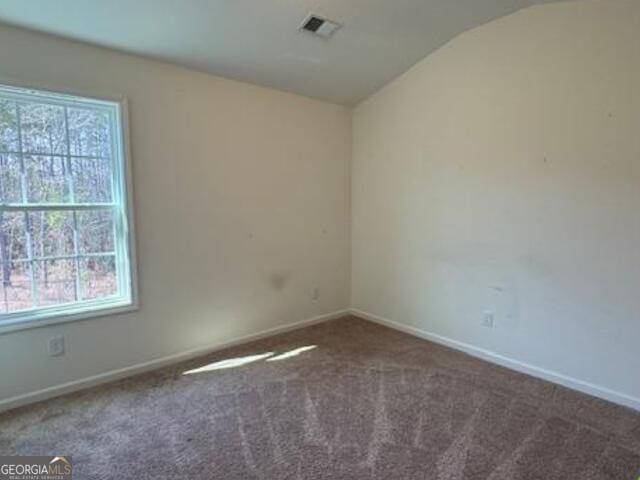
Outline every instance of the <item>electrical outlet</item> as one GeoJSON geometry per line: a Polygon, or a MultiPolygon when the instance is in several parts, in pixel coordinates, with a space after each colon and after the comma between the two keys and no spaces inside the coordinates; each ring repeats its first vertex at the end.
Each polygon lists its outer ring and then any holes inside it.
{"type": "Polygon", "coordinates": [[[493,328],[494,326],[494,319],[495,315],[494,312],[490,311],[484,311],[482,320],[481,325],[488,328],[493,328]]]}
{"type": "Polygon", "coordinates": [[[319,301],[320,295],[320,291],[318,287],[315,287],[312,292],[312,301],[315,303],[319,301]]]}
{"type": "Polygon", "coordinates": [[[63,335],[56,335],[58,336],[51,337],[48,341],[48,352],[49,356],[59,356],[64,355],[65,351],[65,339],[63,335]]]}

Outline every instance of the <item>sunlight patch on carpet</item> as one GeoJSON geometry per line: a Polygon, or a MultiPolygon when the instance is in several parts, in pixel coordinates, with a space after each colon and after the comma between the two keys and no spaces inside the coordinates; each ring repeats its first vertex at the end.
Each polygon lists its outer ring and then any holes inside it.
{"type": "Polygon", "coordinates": [[[278,355],[267,359],[268,362],[282,360],[297,356],[307,351],[317,348],[317,345],[310,345],[306,346],[303,346],[278,355]]]}
{"type": "Polygon", "coordinates": [[[274,352],[266,352],[266,353],[241,357],[237,357],[216,362],[194,369],[183,372],[183,375],[187,375],[212,371],[233,368],[239,367],[245,365],[268,358],[274,355],[274,352]]]}

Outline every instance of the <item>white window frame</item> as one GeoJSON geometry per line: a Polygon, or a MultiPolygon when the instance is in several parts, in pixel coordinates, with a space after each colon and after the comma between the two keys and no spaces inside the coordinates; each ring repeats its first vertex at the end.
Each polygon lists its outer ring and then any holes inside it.
{"type": "MultiPolygon", "coordinates": [[[[114,195],[110,204],[100,204],[98,208],[113,209],[121,217],[120,221],[115,221],[116,236],[114,243],[116,254],[116,269],[119,295],[109,298],[76,302],[60,305],[49,306],[8,313],[0,312],[0,334],[21,330],[134,311],[139,308],[138,298],[132,176],[131,171],[127,98],[121,96],[88,94],[84,92],[54,90],[36,85],[7,81],[0,78],[0,88],[4,97],[14,97],[18,100],[34,101],[46,104],[54,104],[70,107],[76,106],[86,109],[93,108],[109,112],[112,135],[112,191],[114,195]]],[[[53,204],[34,206],[33,210],[79,210],[79,203],[73,204],[53,204]]],[[[0,203],[0,209],[7,211],[29,211],[27,207],[0,203]]],[[[20,147],[18,152],[21,157],[26,154],[20,147]]],[[[76,251],[73,257],[83,257],[76,251]]],[[[90,209],[94,210],[98,204],[92,204],[90,209]]],[[[68,151],[64,158],[73,156],[68,151]]]]}

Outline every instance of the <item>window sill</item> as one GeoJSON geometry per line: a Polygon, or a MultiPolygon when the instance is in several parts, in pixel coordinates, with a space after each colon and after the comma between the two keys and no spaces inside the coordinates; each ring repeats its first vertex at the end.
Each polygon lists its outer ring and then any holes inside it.
{"type": "Polygon", "coordinates": [[[93,305],[84,305],[75,309],[71,308],[63,309],[57,312],[46,311],[34,312],[26,312],[22,314],[7,314],[8,319],[4,319],[0,320],[0,335],[25,330],[85,320],[94,318],[126,313],[138,310],[139,306],[136,302],[128,299],[123,301],[113,300],[106,302],[100,302],[93,305]]]}

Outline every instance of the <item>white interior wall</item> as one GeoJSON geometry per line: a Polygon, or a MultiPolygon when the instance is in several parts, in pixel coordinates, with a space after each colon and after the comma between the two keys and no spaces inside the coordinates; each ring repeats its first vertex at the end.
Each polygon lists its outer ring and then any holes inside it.
{"type": "Polygon", "coordinates": [[[173,66],[6,27],[0,27],[0,76],[13,80],[87,92],[127,95],[130,102],[141,305],[140,312],[0,335],[0,401],[170,355],[218,344],[279,325],[346,308],[349,301],[350,155],[353,159],[351,306],[418,332],[427,332],[598,387],[593,393],[613,392],[616,400],[640,405],[639,361],[635,340],[640,332],[637,286],[640,275],[640,135],[640,81],[640,4],[632,0],[584,1],[529,9],[462,35],[360,105],[353,114],[353,153],[349,109],[188,71],[173,66]],[[67,337],[68,355],[52,359],[46,356],[46,339],[60,331],[67,337]],[[495,329],[480,326],[484,310],[495,311],[495,329]],[[320,302],[310,301],[313,287],[320,286],[320,302]]]}
{"type": "Polygon", "coordinates": [[[640,408],[640,356],[637,349],[640,336],[640,18],[640,2],[633,0],[590,0],[533,7],[463,34],[357,107],[354,117],[352,268],[352,307],[473,349],[492,352],[513,362],[573,379],[587,390],[640,408]],[[483,311],[495,311],[495,329],[481,326],[483,311]]]}
{"type": "Polygon", "coordinates": [[[198,348],[217,345],[242,336],[347,308],[349,283],[351,113],[348,108],[185,70],[174,66],[17,29],[0,26],[0,79],[86,93],[126,95],[129,105],[141,310],[131,313],[0,335],[0,401],[119,369],[198,348]],[[62,357],[47,357],[46,339],[57,333],[65,334],[68,352],[62,357]],[[317,286],[321,297],[314,303],[312,293],[317,286]]]}

